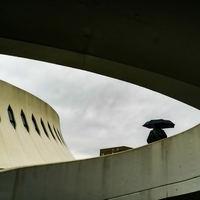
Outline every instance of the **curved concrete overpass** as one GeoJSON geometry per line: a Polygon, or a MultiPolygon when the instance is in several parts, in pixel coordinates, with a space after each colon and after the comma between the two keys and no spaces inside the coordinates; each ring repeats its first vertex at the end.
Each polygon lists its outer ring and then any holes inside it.
{"type": "Polygon", "coordinates": [[[37,0],[32,3],[24,0],[18,1],[11,0],[1,2],[0,26],[2,27],[0,33],[0,53],[4,54],[24,57],[63,65],[81,69],[105,75],[140,85],[162,93],[200,109],[200,91],[199,72],[200,58],[199,53],[200,49],[199,28],[200,20],[199,3],[196,1],[189,1],[184,0],[180,2],[176,1],[158,1],[154,0],[150,2],[146,0],[134,1],[127,0],[125,1],[119,0],[114,2],[85,0],[81,1],[70,0],[66,1],[41,1],[37,0]]]}
{"type": "Polygon", "coordinates": [[[199,200],[200,192],[200,161],[199,157],[200,135],[200,125],[178,135],[172,137],[146,146],[125,152],[112,155],[83,160],[61,163],[54,163],[47,165],[42,165],[3,170],[0,174],[0,198],[6,200],[17,199],[15,200],[28,199],[33,200],[38,199],[59,200],[66,199],[80,200],[84,199],[91,200],[147,200],[168,199],[182,200],[186,199],[199,200]]]}
{"type": "MultiPolygon", "coordinates": [[[[1,1],[0,14],[0,24],[2,28],[0,32],[0,53],[39,60],[77,68],[113,77],[143,86],[167,95],[200,109],[200,84],[199,80],[200,68],[200,43],[199,38],[200,10],[198,1],[151,1],[144,0],[136,1],[116,1],[111,3],[107,1],[92,1],[88,0],[78,1],[73,0],[63,1],[41,1],[37,0],[32,3],[24,0],[18,1],[1,1]]],[[[199,126],[177,136],[128,152],[107,157],[57,164],[34,166],[0,172],[0,196],[4,199],[36,199],[40,198],[47,199],[62,199],[66,196],[70,199],[121,199],[125,200],[134,199],[160,199],[164,198],[181,199],[188,198],[199,199],[199,177],[200,173],[199,168],[199,126]]]]}

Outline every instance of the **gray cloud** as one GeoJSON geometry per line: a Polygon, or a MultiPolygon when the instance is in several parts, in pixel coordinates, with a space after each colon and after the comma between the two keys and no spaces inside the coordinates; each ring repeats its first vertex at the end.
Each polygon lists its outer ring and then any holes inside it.
{"type": "Polygon", "coordinates": [[[200,121],[199,111],[196,109],[165,96],[135,85],[110,78],[71,68],[58,66],[52,64],[24,59],[0,55],[0,78],[37,96],[52,106],[58,113],[60,117],[62,133],[70,149],[76,158],[84,158],[98,156],[101,148],[125,145],[135,148],[146,144],[146,139],[150,130],[141,126],[150,119],[160,118],[169,119],[173,121],[176,125],[174,129],[166,129],[166,133],[170,136],[181,132],[199,123],[200,121]]]}

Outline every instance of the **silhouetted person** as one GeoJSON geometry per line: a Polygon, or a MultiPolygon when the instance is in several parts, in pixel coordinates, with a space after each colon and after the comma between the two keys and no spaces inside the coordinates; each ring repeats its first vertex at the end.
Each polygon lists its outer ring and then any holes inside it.
{"type": "Polygon", "coordinates": [[[154,127],[154,129],[150,131],[149,135],[147,139],[147,143],[151,143],[162,139],[167,138],[167,136],[164,130],[161,129],[160,124],[155,124],[154,127]]]}

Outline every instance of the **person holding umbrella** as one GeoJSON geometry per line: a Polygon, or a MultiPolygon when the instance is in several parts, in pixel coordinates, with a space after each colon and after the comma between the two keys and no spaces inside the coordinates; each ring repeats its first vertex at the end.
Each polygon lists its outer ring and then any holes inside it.
{"type": "Polygon", "coordinates": [[[172,123],[172,122],[168,120],[159,119],[157,120],[152,120],[147,122],[142,126],[149,128],[153,128],[153,130],[151,130],[147,139],[147,143],[151,143],[162,139],[167,138],[167,136],[164,130],[161,129],[164,128],[172,128],[174,127],[174,123],[172,123]]]}

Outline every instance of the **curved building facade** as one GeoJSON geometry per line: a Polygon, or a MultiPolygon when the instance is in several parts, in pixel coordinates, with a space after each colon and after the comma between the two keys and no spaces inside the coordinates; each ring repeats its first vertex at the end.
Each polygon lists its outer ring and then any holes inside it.
{"type": "Polygon", "coordinates": [[[24,91],[5,82],[0,81],[0,91],[1,95],[0,102],[0,149],[1,155],[0,164],[0,168],[10,168],[20,166],[25,166],[30,165],[51,163],[75,160],[68,148],[62,136],[60,126],[59,117],[57,113],[47,104],[38,98],[24,91]]]}

